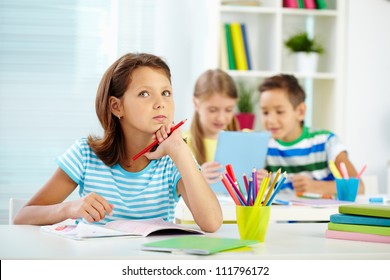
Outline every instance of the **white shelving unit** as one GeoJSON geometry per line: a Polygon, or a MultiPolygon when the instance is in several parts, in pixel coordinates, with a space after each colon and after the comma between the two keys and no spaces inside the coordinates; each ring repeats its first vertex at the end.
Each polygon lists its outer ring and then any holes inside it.
{"type": "MultiPolygon", "coordinates": [[[[332,130],[340,135],[343,131],[343,122],[337,121],[343,119],[344,87],[344,65],[346,37],[345,32],[345,18],[347,0],[327,0],[327,10],[316,10],[283,8],[283,0],[261,0],[259,6],[232,6],[222,5],[220,0],[216,0],[216,24],[220,26],[227,22],[240,22],[246,24],[248,42],[250,51],[253,70],[245,71],[230,70],[224,69],[236,80],[242,80],[256,87],[266,77],[281,73],[288,73],[296,76],[306,91],[307,97],[308,112],[306,122],[308,126],[332,130]],[[311,74],[303,74],[295,72],[295,67],[293,58],[284,46],[284,41],[291,35],[300,31],[306,31],[312,36],[316,37],[324,45],[325,53],[320,56],[318,64],[318,72],[311,74]]],[[[261,129],[260,115],[258,114],[256,125],[256,129],[261,129]]],[[[215,28],[218,37],[225,34],[220,34],[222,28],[215,28]]],[[[219,40],[213,40],[217,43],[215,47],[219,55],[219,40]]],[[[215,67],[220,67],[219,61],[215,67]]]]}

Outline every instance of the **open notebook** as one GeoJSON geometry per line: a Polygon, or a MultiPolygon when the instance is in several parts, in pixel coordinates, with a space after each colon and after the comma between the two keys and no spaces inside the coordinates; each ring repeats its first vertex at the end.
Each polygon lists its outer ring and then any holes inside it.
{"type": "Polygon", "coordinates": [[[156,219],[140,220],[130,220],[126,219],[113,221],[103,225],[90,224],[80,223],[76,225],[57,225],[41,226],[42,231],[73,239],[80,240],[91,238],[93,238],[127,236],[140,237],[145,237],[150,235],[189,234],[205,234],[201,230],[183,226],[166,221],[161,218],[154,218],[156,219]]]}
{"type": "MultiPolygon", "coordinates": [[[[218,141],[215,156],[215,160],[224,166],[231,164],[233,168],[239,184],[244,185],[242,174],[246,173],[249,176],[254,168],[259,169],[264,168],[268,147],[268,143],[271,137],[271,134],[267,132],[248,132],[226,131],[221,131],[218,136],[218,141]]],[[[211,187],[215,193],[223,195],[229,195],[221,181],[211,185],[211,187]]]]}

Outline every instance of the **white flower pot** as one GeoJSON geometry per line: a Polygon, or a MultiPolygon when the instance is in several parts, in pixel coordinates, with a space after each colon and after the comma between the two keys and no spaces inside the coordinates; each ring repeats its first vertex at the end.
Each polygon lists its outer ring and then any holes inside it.
{"type": "Polygon", "coordinates": [[[297,52],[296,54],[295,52],[296,66],[296,71],[300,73],[312,74],[313,73],[317,72],[318,57],[319,57],[318,53],[314,52],[309,53],[305,52],[297,52]]]}

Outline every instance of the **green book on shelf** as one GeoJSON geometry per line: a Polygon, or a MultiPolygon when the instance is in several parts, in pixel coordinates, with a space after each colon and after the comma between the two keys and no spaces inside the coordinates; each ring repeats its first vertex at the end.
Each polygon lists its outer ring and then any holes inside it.
{"type": "Polygon", "coordinates": [[[238,69],[236,67],[234,54],[232,37],[231,36],[230,25],[229,23],[225,23],[224,28],[225,26],[226,43],[228,59],[229,70],[234,70],[238,69]]]}
{"type": "Polygon", "coordinates": [[[251,245],[258,243],[258,241],[254,240],[245,240],[230,238],[207,237],[205,236],[187,236],[181,237],[167,239],[160,241],[152,242],[143,244],[142,249],[143,250],[155,251],[170,252],[177,250],[180,250],[186,253],[192,254],[207,255],[212,254],[223,251],[234,249],[251,245]]]}
{"type": "Polygon", "coordinates": [[[325,0],[316,0],[316,5],[317,9],[325,9],[327,8],[327,4],[325,0]]]}
{"type": "Polygon", "coordinates": [[[381,235],[390,236],[390,227],[384,226],[375,226],[365,225],[345,224],[341,224],[329,222],[328,225],[328,230],[340,231],[351,232],[363,233],[370,234],[374,234],[381,235]]]}
{"type": "Polygon", "coordinates": [[[385,205],[363,204],[348,204],[346,205],[340,205],[339,208],[339,213],[356,215],[369,216],[377,217],[390,218],[390,205],[385,205]]]}

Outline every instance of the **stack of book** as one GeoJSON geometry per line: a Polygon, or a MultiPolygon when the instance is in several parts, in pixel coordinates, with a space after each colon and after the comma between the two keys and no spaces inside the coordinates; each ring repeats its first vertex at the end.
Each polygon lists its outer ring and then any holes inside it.
{"type": "Polygon", "coordinates": [[[220,43],[221,50],[220,55],[221,53],[221,69],[236,70],[252,70],[252,66],[250,54],[250,50],[248,42],[246,24],[237,22],[230,23],[224,23],[222,27],[221,36],[221,45],[220,43]]]}
{"type": "Polygon", "coordinates": [[[328,228],[325,235],[327,238],[351,240],[362,241],[386,243],[390,243],[390,205],[360,204],[352,204],[348,205],[339,205],[339,214],[334,214],[330,216],[330,221],[328,224],[328,228]]]}
{"type": "Polygon", "coordinates": [[[287,8],[291,8],[310,9],[325,9],[327,8],[327,4],[326,0],[283,0],[283,7],[287,8]]]}

